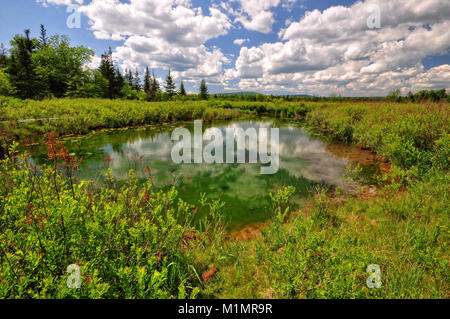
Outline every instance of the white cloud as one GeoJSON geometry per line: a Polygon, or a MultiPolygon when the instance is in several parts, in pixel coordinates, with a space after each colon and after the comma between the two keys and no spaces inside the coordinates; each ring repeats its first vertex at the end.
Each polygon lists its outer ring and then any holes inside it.
{"type": "Polygon", "coordinates": [[[151,68],[161,67],[171,67],[175,75],[196,76],[203,77],[222,76],[222,64],[229,61],[219,49],[210,49],[205,46],[205,42],[227,33],[232,24],[227,15],[215,7],[210,7],[208,16],[203,13],[201,7],[193,7],[189,0],[132,0],[128,3],[123,3],[117,0],[93,0],[92,2],[81,7],[80,11],[88,17],[91,29],[98,39],[109,39],[119,41],[123,41],[123,45],[117,47],[114,53],[114,58],[127,68],[143,67],[148,64],[151,68]]]}
{"type": "Polygon", "coordinates": [[[87,68],[92,69],[96,69],[100,66],[101,62],[101,58],[95,55],[91,58],[91,59],[89,63],[86,66],[87,68]]]}
{"type": "Polygon", "coordinates": [[[220,50],[216,49],[210,50],[203,45],[199,45],[195,47],[187,47],[175,46],[162,39],[153,39],[143,36],[131,36],[125,41],[124,45],[117,48],[113,55],[116,60],[123,61],[123,67],[130,69],[141,68],[146,65],[152,68],[171,68],[175,78],[183,78],[187,81],[202,78],[215,78],[219,79],[222,75],[222,64],[229,62],[220,50]]]}
{"type": "Polygon", "coordinates": [[[257,47],[242,48],[234,69],[226,70],[226,80],[240,78],[239,87],[243,89],[289,91],[327,95],[331,92],[339,92],[350,95],[382,95],[393,89],[398,88],[439,88],[450,83],[448,65],[426,71],[421,62],[427,56],[448,53],[450,48],[450,6],[447,0],[430,0],[425,2],[417,0],[401,0],[394,2],[386,0],[373,1],[368,0],[364,2],[357,2],[352,7],[334,6],[322,12],[317,10],[306,12],[305,16],[279,33],[282,42],[265,43],[257,47]],[[381,11],[381,29],[372,30],[367,27],[367,17],[372,13],[366,8],[375,3],[379,3],[381,11]]]}
{"type": "Polygon", "coordinates": [[[210,39],[226,34],[231,25],[227,16],[216,8],[210,8],[210,16],[203,15],[201,8],[193,8],[188,0],[132,0],[128,3],[122,3],[117,0],[94,0],[89,4],[82,7],[79,10],[89,18],[92,30],[102,38],[115,36],[119,38],[138,35],[158,40],[162,39],[175,45],[190,46],[195,46],[203,43],[210,39]]]}
{"type": "Polygon", "coordinates": [[[272,31],[272,26],[275,21],[273,13],[270,9],[277,7],[282,4],[284,8],[290,10],[291,6],[296,0],[233,0],[229,2],[222,2],[221,5],[227,12],[235,17],[235,22],[241,23],[247,30],[258,31],[264,33],[268,33],[272,31]],[[231,3],[237,3],[240,7],[234,10],[231,3]]]}
{"type": "Polygon", "coordinates": [[[236,39],[232,42],[235,44],[239,46],[241,46],[246,42],[250,41],[250,39],[246,38],[248,39],[236,39]]]}

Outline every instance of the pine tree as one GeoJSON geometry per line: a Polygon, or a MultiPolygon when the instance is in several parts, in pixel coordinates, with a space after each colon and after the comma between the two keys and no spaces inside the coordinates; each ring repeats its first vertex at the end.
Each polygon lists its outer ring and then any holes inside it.
{"type": "Polygon", "coordinates": [[[125,81],[131,88],[133,85],[133,76],[131,72],[127,69],[125,69],[125,81]]]}
{"type": "Polygon", "coordinates": [[[141,89],[140,76],[138,71],[136,68],[133,84],[133,86],[132,86],[134,90],[140,91],[141,89]]]}
{"type": "Polygon", "coordinates": [[[114,67],[114,62],[112,56],[112,50],[110,47],[108,52],[102,55],[101,59],[101,63],[99,69],[104,78],[108,80],[108,87],[107,92],[105,92],[104,96],[112,99],[120,97],[121,93],[120,93],[124,85],[125,81],[119,69],[114,67]]]}
{"type": "Polygon", "coordinates": [[[153,88],[155,91],[156,92],[160,90],[160,86],[159,82],[155,76],[154,73],[152,74],[153,76],[152,82],[153,88]]]}
{"type": "Polygon", "coordinates": [[[8,72],[10,76],[10,81],[12,85],[16,90],[17,96],[23,99],[31,99],[40,96],[44,93],[42,84],[37,77],[36,72],[36,68],[32,60],[32,55],[36,47],[36,40],[30,38],[30,30],[26,29],[25,32],[25,36],[16,35],[11,43],[13,47],[11,51],[11,62],[8,69],[8,72]]]}
{"type": "Polygon", "coordinates": [[[208,95],[209,95],[205,80],[202,80],[201,82],[199,94],[199,98],[203,100],[204,100],[208,99],[208,95]]]}
{"type": "Polygon", "coordinates": [[[150,78],[150,89],[148,93],[148,100],[151,101],[157,101],[158,99],[158,92],[160,91],[160,87],[159,83],[154,74],[152,74],[152,75],[150,78]]]}
{"type": "Polygon", "coordinates": [[[144,81],[144,88],[143,86],[144,92],[146,92],[148,96],[148,94],[150,90],[151,82],[151,78],[149,73],[149,69],[147,65],[145,72],[144,81]]]}
{"type": "Polygon", "coordinates": [[[186,92],[183,81],[181,81],[179,93],[180,96],[186,96],[186,92]]]}
{"type": "Polygon", "coordinates": [[[47,46],[48,42],[47,32],[43,24],[41,24],[40,27],[40,39],[39,37],[40,46],[43,47],[47,46]]]}
{"type": "Polygon", "coordinates": [[[123,87],[125,83],[125,80],[118,67],[117,67],[114,72],[114,76],[112,80],[113,81],[112,86],[113,98],[123,97],[121,92],[123,87]]]}
{"type": "Polygon", "coordinates": [[[165,91],[169,98],[170,100],[176,93],[176,86],[173,80],[170,69],[169,70],[168,74],[166,78],[165,91]]]}

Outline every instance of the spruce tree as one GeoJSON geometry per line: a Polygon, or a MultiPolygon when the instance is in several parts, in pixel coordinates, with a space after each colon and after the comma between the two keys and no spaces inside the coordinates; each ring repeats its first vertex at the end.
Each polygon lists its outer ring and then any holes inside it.
{"type": "Polygon", "coordinates": [[[48,42],[47,32],[43,24],[41,24],[40,27],[40,36],[39,41],[41,48],[47,46],[48,42]]]}
{"type": "Polygon", "coordinates": [[[153,77],[152,82],[153,88],[155,91],[156,92],[160,90],[160,86],[159,82],[155,76],[153,72],[153,77]]]}
{"type": "Polygon", "coordinates": [[[186,92],[183,81],[181,81],[180,88],[179,92],[180,96],[186,96],[186,92]]]}
{"type": "Polygon", "coordinates": [[[133,76],[131,72],[127,68],[125,71],[125,81],[131,88],[133,85],[133,76]]]}
{"type": "Polygon", "coordinates": [[[150,89],[148,95],[149,102],[150,101],[157,101],[158,99],[158,91],[160,90],[160,86],[159,83],[154,74],[150,78],[150,89]]]}
{"type": "Polygon", "coordinates": [[[144,81],[144,88],[143,86],[144,92],[146,92],[148,96],[148,94],[150,90],[151,82],[151,78],[149,73],[149,69],[147,65],[145,72],[144,81]]]}
{"type": "Polygon", "coordinates": [[[114,67],[114,62],[112,56],[112,50],[110,47],[108,52],[102,55],[101,59],[101,63],[99,69],[104,78],[108,80],[108,85],[107,92],[105,92],[104,96],[111,99],[115,98],[120,97],[123,86],[125,81],[119,69],[114,67]]]}
{"type": "Polygon", "coordinates": [[[169,98],[170,100],[176,93],[176,86],[173,80],[170,69],[169,70],[168,74],[166,78],[165,91],[169,98]]]}
{"type": "Polygon", "coordinates": [[[25,31],[25,36],[16,35],[11,43],[12,44],[11,57],[11,62],[9,65],[8,72],[10,76],[10,81],[12,85],[16,90],[17,96],[23,99],[30,99],[35,98],[44,94],[43,87],[36,74],[36,67],[32,60],[32,55],[36,47],[36,40],[30,38],[30,32],[27,28],[25,31]]]}
{"type": "Polygon", "coordinates": [[[133,89],[139,91],[141,90],[140,76],[138,71],[136,68],[133,84],[133,89]]]}
{"type": "Polygon", "coordinates": [[[121,92],[125,82],[124,78],[120,71],[118,67],[117,67],[114,72],[113,82],[112,86],[113,98],[123,97],[121,92]]]}
{"type": "Polygon", "coordinates": [[[209,95],[205,80],[203,79],[201,82],[199,93],[199,98],[203,100],[204,100],[208,99],[208,95],[209,95]]]}

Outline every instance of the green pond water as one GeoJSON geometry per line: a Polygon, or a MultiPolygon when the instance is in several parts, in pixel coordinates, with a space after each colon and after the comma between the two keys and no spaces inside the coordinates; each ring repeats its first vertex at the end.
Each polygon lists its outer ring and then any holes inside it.
{"type": "MultiPolygon", "coordinates": [[[[345,184],[342,177],[350,161],[338,157],[326,150],[327,142],[312,136],[302,128],[268,119],[236,121],[203,125],[203,131],[213,128],[219,128],[224,134],[227,127],[247,129],[248,128],[279,127],[280,170],[275,175],[261,175],[260,170],[261,164],[175,164],[171,158],[171,151],[174,143],[171,139],[171,132],[177,127],[186,127],[193,133],[193,123],[187,123],[172,125],[153,126],[136,129],[117,130],[97,132],[88,136],[65,140],[64,144],[70,152],[84,160],[76,175],[77,179],[94,180],[94,185],[101,186],[104,181],[104,173],[110,167],[117,182],[125,182],[131,169],[135,170],[137,177],[144,179],[146,165],[150,167],[152,181],[156,189],[164,189],[175,185],[179,191],[181,198],[193,205],[197,205],[203,192],[210,199],[219,199],[225,203],[224,213],[229,221],[230,227],[235,229],[248,224],[267,220],[272,209],[268,193],[285,185],[296,186],[296,193],[293,199],[294,204],[300,207],[315,185],[327,186],[331,189],[338,186],[347,189],[353,186],[345,184]],[[108,164],[104,162],[108,155],[111,160],[108,164]]],[[[36,146],[28,149],[32,161],[42,165],[47,162],[46,146],[36,146]]],[[[374,170],[374,167],[363,167],[363,171],[367,175],[374,170]]]]}

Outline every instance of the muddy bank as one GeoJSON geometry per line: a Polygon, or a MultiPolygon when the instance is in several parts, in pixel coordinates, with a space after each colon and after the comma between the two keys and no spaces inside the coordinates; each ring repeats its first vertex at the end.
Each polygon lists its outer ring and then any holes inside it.
{"type": "Polygon", "coordinates": [[[258,237],[263,234],[260,231],[269,225],[270,221],[266,221],[264,222],[260,222],[247,225],[243,227],[231,230],[228,234],[226,238],[230,240],[239,241],[249,241],[258,237]]]}

